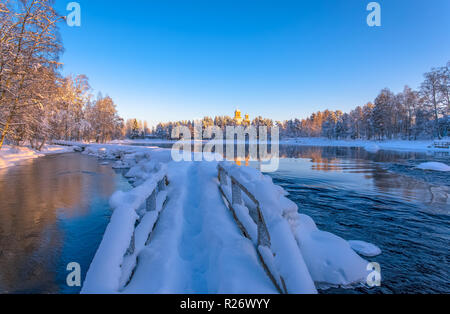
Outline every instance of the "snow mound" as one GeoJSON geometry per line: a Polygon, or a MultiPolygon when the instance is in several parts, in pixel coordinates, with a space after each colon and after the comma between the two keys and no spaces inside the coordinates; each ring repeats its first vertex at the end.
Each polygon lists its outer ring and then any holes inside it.
{"type": "Polygon", "coordinates": [[[423,163],[416,167],[419,169],[425,170],[438,171],[449,172],[450,170],[450,166],[447,165],[443,163],[437,162],[426,162],[428,163],[423,163]]]}
{"type": "MultiPolygon", "coordinates": [[[[104,293],[117,293],[123,286],[127,279],[124,279],[124,274],[128,274],[129,270],[133,268],[131,259],[135,257],[134,253],[128,261],[125,256],[132,240],[133,234],[137,221],[140,219],[139,210],[151,193],[156,188],[158,181],[163,178],[166,171],[165,167],[161,165],[161,170],[139,186],[132,190],[127,192],[119,191],[113,194],[110,200],[110,204],[114,211],[99,248],[91,264],[84,283],[82,291],[83,294],[104,293]]],[[[143,216],[144,222],[145,229],[147,235],[156,220],[154,213],[150,213],[146,216],[143,216]]],[[[136,246],[137,249],[142,249],[145,241],[141,240],[142,236],[137,233],[136,246]]]]}
{"type": "Polygon", "coordinates": [[[374,257],[379,255],[382,254],[382,250],[373,244],[362,241],[357,241],[351,240],[353,241],[348,241],[348,242],[353,250],[359,254],[363,256],[370,257],[374,257]]]}
{"type": "Polygon", "coordinates": [[[0,169],[5,168],[11,167],[17,165],[23,161],[38,158],[47,155],[54,154],[58,154],[72,152],[74,151],[73,147],[67,147],[51,145],[47,145],[43,147],[42,151],[37,151],[32,149],[28,147],[16,147],[5,145],[0,152],[0,169]]]}
{"type": "Polygon", "coordinates": [[[377,144],[371,143],[373,144],[369,144],[364,147],[365,150],[370,153],[376,153],[381,149],[377,144]]]}
{"type": "Polygon", "coordinates": [[[333,234],[319,230],[312,218],[306,215],[300,215],[293,223],[293,231],[306,263],[313,279],[319,286],[340,286],[347,287],[359,284],[365,282],[368,275],[367,267],[368,262],[355,253],[348,242],[341,238],[333,234]]]}
{"type": "Polygon", "coordinates": [[[319,230],[311,217],[299,214],[298,206],[286,197],[286,192],[280,187],[274,184],[271,178],[252,168],[239,167],[228,163],[221,163],[224,168],[250,191],[262,205],[261,209],[272,240],[272,249],[277,256],[282,258],[276,260],[276,265],[285,276],[289,277],[288,272],[295,268],[291,263],[305,264],[307,271],[314,282],[320,287],[338,286],[347,287],[358,285],[365,282],[369,273],[367,269],[368,262],[355,253],[347,241],[333,234],[319,230]],[[288,261],[286,257],[295,249],[291,244],[293,240],[300,253],[295,260],[288,261]],[[290,236],[285,231],[289,229],[291,232],[290,236]]]}

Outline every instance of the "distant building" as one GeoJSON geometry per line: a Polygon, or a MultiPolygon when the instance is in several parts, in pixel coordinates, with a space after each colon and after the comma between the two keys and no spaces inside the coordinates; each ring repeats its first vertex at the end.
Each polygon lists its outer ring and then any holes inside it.
{"type": "Polygon", "coordinates": [[[242,118],[242,115],[240,110],[238,108],[235,112],[235,115],[234,120],[237,126],[238,125],[245,125],[249,126],[251,123],[250,118],[248,114],[245,115],[245,119],[242,118]]]}
{"type": "Polygon", "coordinates": [[[248,114],[246,114],[245,117],[244,122],[246,125],[250,125],[251,123],[250,119],[248,114]]]}

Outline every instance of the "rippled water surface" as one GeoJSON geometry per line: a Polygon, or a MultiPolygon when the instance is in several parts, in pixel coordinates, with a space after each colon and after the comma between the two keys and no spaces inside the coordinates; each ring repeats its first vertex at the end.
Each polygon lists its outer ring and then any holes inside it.
{"type": "Polygon", "coordinates": [[[108,201],[112,193],[119,188],[126,189],[128,183],[108,166],[101,166],[96,159],[79,154],[66,154],[45,157],[25,162],[21,165],[0,171],[0,293],[78,293],[80,288],[70,288],[66,285],[67,265],[74,261],[81,265],[83,279],[101,240],[111,214],[108,201]]]}

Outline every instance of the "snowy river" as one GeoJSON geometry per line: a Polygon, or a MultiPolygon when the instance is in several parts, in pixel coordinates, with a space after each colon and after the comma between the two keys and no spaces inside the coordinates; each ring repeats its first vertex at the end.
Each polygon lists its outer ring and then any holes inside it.
{"type": "MultiPolygon", "coordinates": [[[[331,232],[348,240],[358,239],[377,244],[383,251],[383,255],[368,260],[380,263],[382,270],[382,287],[373,289],[360,288],[353,290],[331,289],[324,293],[450,293],[450,255],[449,251],[450,235],[450,173],[424,171],[415,168],[421,162],[436,161],[450,164],[450,156],[429,155],[425,153],[392,152],[382,151],[372,154],[361,148],[351,148],[282,146],[280,150],[282,157],[279,171],[271,175],[276,183],[282,186],[290,193],[289,198],[299,205],[300,211],[312,217],[320,229],[331,232]]],[[[0,171],[0,292],[53,293],[77,293],[79,289],[66,287],[66,265],[71,262],[79,262],[84,275],[100,242],[110,216],[108,199],[116,189],[129,189],[127,181],[107,165],[100,165],[96,159],[79,154],[65,154],[45,157],[27,162],[20,166],[0,171]]]]}

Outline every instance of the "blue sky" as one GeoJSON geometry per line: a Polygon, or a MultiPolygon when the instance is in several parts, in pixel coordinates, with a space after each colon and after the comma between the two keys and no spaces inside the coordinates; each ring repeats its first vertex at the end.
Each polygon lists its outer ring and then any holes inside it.
{"type": "MultiPolygon", "coordinates": [[[[277,120],[305,117],[316,111],[327,109],[347,111],[373,100],[382,88],[388,87],[398,93],[406,83],[416,89],[422,80],[423,73],[450,60],[450,0],[393,0],[379,1],[382,9],[382,28],[369,28],[366,22],[368,0],[299,0],[293,1],[235,0],[172,0],[78,0],[82,10],[82,25],[78,28],[62,27],[61,32],[65,50],[62,60],[65,74],[87,74],[94,90],[110,95],[117,103],[119,112],[123,117],[144,119],[154,126],[156,122],[200,118],[206,115],[232,115],[236,107],[253,117],[260,115],[277,120]]],[[[55,0],[58,12],[66,14],[65,8],[69,0],[55,0]]]]}

